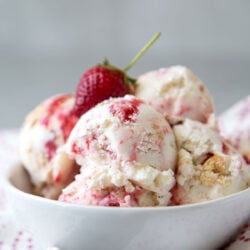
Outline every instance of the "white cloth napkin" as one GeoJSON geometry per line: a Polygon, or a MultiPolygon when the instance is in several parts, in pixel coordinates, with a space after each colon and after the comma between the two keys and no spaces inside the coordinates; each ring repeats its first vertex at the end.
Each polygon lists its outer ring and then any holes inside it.
{"type": "MultiPolygon", "coordinates": [[[[11,209],[6,203],[3,190],[1,186],[1,177],[8,166],[19,158],[18,149],[18,130],[2,130],[0,133],[0,250],[40,250],[39,246],[39,242],[36,242],[35,237],[26,232],[21,228],[16,225],[13,219],[11,209]]],[[[226,249],[229,250],[250,250],[250,222],[246,222],[245,226],[241,230],[235,238],[229,245],[226,249]]],[[[54,250],[59,248],[51,247],[50,250],[54,250]]],[[[250,211],[250,204],[249,206],[249,213],[250,211]]]]}

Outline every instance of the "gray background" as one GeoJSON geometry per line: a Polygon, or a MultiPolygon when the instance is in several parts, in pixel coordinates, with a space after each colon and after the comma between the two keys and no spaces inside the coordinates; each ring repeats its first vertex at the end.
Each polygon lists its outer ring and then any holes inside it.
{"type": "Polygon", "coordinates": [[[127,0],[123,1],[114,0],[98,1],[93,0],[77,1],[63,0],[59,1],[45,0],[38,1],[0,0],[0,120],[0,128],[15,128],[20,126],[25,115],[36,105],[46,98],[57,93],[73,92],[80,77],[85,70],[100,61],[107,56],[112,63],[123,68],[142,46],[158,31],[162,32],[161,38],[130,72],[130,76],[136,76],[146,71],[176,64],[186,65],[194,71],[203,81],[214,97],[217,113],[219,113],[238,100],[249,94],[250,90],[249,74],[250,70],[250,1],[236,1],[224,0],[204,1],[200,0],[150,1],[127,0]]]}

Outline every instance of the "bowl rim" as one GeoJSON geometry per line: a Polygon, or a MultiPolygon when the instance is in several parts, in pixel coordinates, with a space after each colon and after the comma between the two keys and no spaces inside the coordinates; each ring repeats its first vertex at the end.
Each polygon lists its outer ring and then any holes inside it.
{"type": "Polygon", "coordinates": [[[82,210],[83,211],[87,209],[99,210],[108,211],[149,211],[173,211],[175,212],[185,210],[202,209],[200,208],[211,206],[218,203],[222,205],[236,199],[242,195],[250,192],[250,187],[235,193],[214,199],[197,203],[186,204],[180,205],[170,206],[148,207],[110,207],[106,206],[84,205],[68,203],[56,200],[54,200],[39,196],[23,191],[18,188],[12,183],[10,179],[14,171],[22,166],[21,161],[17,161],[13,163],[5,173],[1,180],[3,184],[4,192],[5,196],[12,195],[17,195],[26,199],[34,201],[52,206],[55,208],[61,208],[70,209],[76,211],[82,210]]]}

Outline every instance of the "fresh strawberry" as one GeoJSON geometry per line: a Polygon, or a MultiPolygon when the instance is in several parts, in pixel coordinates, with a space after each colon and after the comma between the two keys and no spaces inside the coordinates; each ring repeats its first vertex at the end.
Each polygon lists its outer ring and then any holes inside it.
{"type": "Polygon", "coordinates": [[[100,102],[111,97],[121,97],[127,94],[132,94],[135,86],[135,80],[127,76],[126,72],[130,69],[149,48],[158,38],[161,33],[157,33],[143,48],[125,68],[124,70],[119,69],[109,64],[106,59],[103,64],[98,65],[91,68],[84,73],[78,84],[76,92],[76,98],[74,108],[76,115],[79,117],[91,108],[100,102]]]}
{"type": "Polygon", "coordinates": [[[76,113],[79,117],[84,113],[97,104],[102,101],[111,97],[121,97],[127,94],[132,94],[130,86],[132,84],[133,80],[126,75],[123,71],[112,66],[105,62],[104,64],[98,65],[91,68],[85,72],[79,82],[76,92],[76,99],[74,108],[76,113]]]}

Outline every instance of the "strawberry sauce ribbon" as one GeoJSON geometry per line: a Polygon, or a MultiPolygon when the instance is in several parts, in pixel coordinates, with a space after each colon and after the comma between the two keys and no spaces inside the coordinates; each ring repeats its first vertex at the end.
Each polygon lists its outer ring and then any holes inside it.
{"type": "MultiPolygon", "coordinates": [[[[32,236],[27,232],[18,226],[16,224],[13,218],[11,208],[9,208],[7,203],[5,200],[5,195],[1,183],[2,183],[1,179],[4,175],[4,173],[11,164],[19,159],[18,146],[19,136],[19,132],[16,128],[11,130],[0,130],[0,250],[39,250],[39,242],[36,242],[35,235],[32,236]]],[[[250,250],[250,220],[244,226],[238,233],[233,240],[225,249],[230,250],[250,250]]],[[[54,247],[49,248],[52,249],[59,249],[54,247]]]]}

